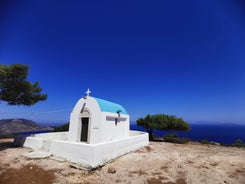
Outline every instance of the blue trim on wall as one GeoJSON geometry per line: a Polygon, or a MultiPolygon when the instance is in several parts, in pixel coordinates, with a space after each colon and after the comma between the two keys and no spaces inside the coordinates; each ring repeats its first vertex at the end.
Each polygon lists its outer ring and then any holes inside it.
{"type": "Polygon", "coordinates": [[[107,112],[118,113],[116,112],[120,110],[121,111],[120,114],[123,114],[128,115],[128,114],[124,107],[118,104],[112,102],[97,98],[95,98],[99,106],[101,111],[103,112],[107,112]]]}

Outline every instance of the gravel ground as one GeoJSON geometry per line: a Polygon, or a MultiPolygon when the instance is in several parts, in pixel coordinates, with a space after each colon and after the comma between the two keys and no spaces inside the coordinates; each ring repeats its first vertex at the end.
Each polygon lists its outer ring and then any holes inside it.
{"type": "Polygon", "coordinates": [[[212,145],[203,145],[196,143],[183,144],[185,145],[160,142],[153,142],[149,145],[136,151],[123,156],[112,162],[104,166],[91,171],[80,170],[74,167],[71,163],[64,161],[58,161],[51,157],[39,159],[31,159],[22,155],[32,151],[30,149],[24,148],[17,148],[12,145],[13,139],[0,139],[0,184],[4,183],[9,184],[25,183],[46,184],[50,183],[65,184],[73,183],[78,184],[119,183],[123,184],[127,183],[136,184],[203,184],[245,184],[245,149],[240,148],[216,146],[212,145]]]}

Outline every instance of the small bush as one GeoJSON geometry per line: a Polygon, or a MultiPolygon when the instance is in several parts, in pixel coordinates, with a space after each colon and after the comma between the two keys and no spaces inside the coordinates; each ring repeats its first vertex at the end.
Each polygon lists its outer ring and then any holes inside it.
{"type": "Polygon", "coordinates": [[[172,134],[165,134],[167,135],[163,136],[163,140],[166,142],[176,143],[183,144],[190,142],[190,139],[183,137],[178,137],[178,134],[174,133],[172,134]]]}
{"type": "Polygon", "coordinates": [[[242,141],[241,139],[239,139],[235,140],[235,141],[232,145],[232,146],[237,147],[245,147],[245,145],[242,141]]]}
{"type": "Polygon", "coordinates": [[[210,144],[211,142],[207,139],[203,139],[199,142],[202,144],[210,144]]]}
{"type": "Polygon", "coordinates": [[[53,131],[56,132],[62,132],[70,130],[69,129],[69,122],[61,126],[55,127],[53,131]]]}

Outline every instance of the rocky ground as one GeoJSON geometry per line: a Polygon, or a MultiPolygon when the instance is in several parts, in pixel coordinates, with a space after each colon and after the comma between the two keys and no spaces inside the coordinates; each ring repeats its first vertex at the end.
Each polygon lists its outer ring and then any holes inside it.
{"type": "Polygon", "coordinates": [[[123,156],[103,167],[90,171],[79,170],[67,162],[62,161],[58,161],[51,157],[43,159],[31,159],[22,155],[30,152],[30,149],[24,148],[17,148],[13,146],[12,139],[0,139],[0,183],[14,184],[21,183],[25,183],[46,184],[50,183],[65,184],[71,183],[78,184],[116,183],[122,184],[126,183],[139,184],[143,183],[150,184],[211,184],[245,184],[245,149],[240,148],[216,146],[212,145],[201,145],[197,143],[179,144],[174,144],[161,142],[157,143],[156,142],[150,143],[150,145],[136,151],[123,156]]]}

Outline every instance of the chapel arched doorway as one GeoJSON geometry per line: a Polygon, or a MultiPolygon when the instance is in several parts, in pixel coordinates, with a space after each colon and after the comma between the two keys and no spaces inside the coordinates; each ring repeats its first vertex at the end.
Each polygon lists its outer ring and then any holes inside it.
{"type": "Polygon", "coordinates": [[[83,142],[89,142],[89,135],[90,119],[90,114],[89,110],[86,109],[82,111],[80,115],[81,119],[80,117],[81,121],[81,126],[80,141],[83,142]]]}

